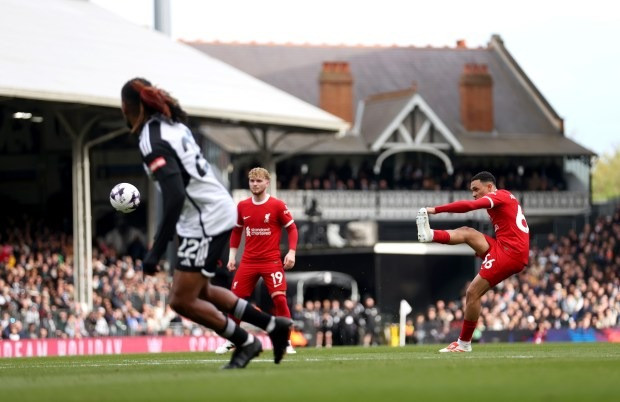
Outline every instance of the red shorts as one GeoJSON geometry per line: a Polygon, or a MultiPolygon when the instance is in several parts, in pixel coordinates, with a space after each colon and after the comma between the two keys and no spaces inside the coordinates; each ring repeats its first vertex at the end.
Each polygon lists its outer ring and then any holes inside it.
{"type": "Polygon", "coordinates": [[[490,246],[485,255],[479,255],[479,257],[483,259],[479,273],[480,276],[489,282],[490,286],[493,287],[505,279],[513,275],[522,271],[526,265],[507,254],[503,247],[492,237],[485,235],[485,237],[490,246]]]}
{"type": "Polygon", "coordinates": [[[274,292],[278,291],[282,291],[286,292],[287,288],[283,265],[282,261],[276,260],[272,262],[267,261],[258,263],[247,263],[242,261],[240,265],[237,269],[233,280],[231,290],[238,297],[246,299],[250,297],[260,277],[262,277],[270,295],[274,292]]]}

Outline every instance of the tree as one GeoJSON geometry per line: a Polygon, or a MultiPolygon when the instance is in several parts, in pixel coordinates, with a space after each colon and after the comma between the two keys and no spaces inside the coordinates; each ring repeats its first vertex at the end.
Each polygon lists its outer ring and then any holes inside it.
{"type": "Polygon", "coordinates": [[[605,201],[613,198],[620,197],[620,146],[616,146],[616,149],[609,153],[603,154],[595,163],[593,170],[593,197],[594,201],[605,201]]]}

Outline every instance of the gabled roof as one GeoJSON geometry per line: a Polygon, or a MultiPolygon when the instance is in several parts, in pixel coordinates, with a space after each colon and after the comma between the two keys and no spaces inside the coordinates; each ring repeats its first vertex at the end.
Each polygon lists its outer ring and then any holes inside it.
{"type": "Polygon", "coordinates": [[[361,127],[361,131],[373,151],[378,151],[386,145],[391,137],[398,136],[397,140],[392,142],[409,145],[418,144],[428,141],[427,134],[431,127],[443,137],[441,143],[458,152],[462,152],[462,146],[453,134],[437,116],[420,95],[413,89],[375,95],[363,102],[363,113],[361,127]],[[415,117],[422,122],[420,127],[415,127],[415,122],[410,120],[415,117]],[[406,122],[412,127],[405,127],[406,122]],[[412,129],[420,131],[414,133],[412,129]]]}
{"type": "Polygon", "coordinates": [[[141,76],[170,91],[191,115],[227,121],[257,123],[312,131],[344,132],[348,126],[344,121],[318,108],[225,63],[149,29],[137,26],[88,1],[62,0],[0,0],[0,96],[115,107],[120,107],[120,88],[128,79],[141,76]]]}
{"type": "MultiPolygon", "coordinates": [[[[464,147],[464,152],[474,151],[465,146],[466,140],[471,134],[464,129],[460,120],[459,79],[466,63],[486,64],[493,79],[494,118],[495,134],[500,137],[506,135],[530,136],[552,140],[545,142],[550,151],[554,149],[552,142],[557,137],[559,141],[572,143],[588,156],[594,153],[564,138],[562,120],[527,77],[507,51],[499,37],[494,36],[488,47],[480,48],[383,47],[273,44],[207,43],[200,42],[188,43],[196,48],[308,102],[318,106],[319,94],[318,78],[324,61],[345,61],[349,63],[353,79],[353,91],[355,105],[375,94],[402,90],[415,84],[418,93],[437,117],[464,147]]],[[[365,139],[368,132],[376,132],[376,127],[366,128],[360,127],[365,139]]],[[[364,118],[363,123],[371,124],[364,118]]]]}
{"type": "Polygon", "coordinates": [[[396,121],[397,116],[401,113],[414,95],[416,92],[410,89],[396,93],[390,93],[391,96],[383,95],[371,97],[364,101],[362,115],[356,118],[361,118],[360,129],[360,134],[371,148],[391,124],[396,121]]]}

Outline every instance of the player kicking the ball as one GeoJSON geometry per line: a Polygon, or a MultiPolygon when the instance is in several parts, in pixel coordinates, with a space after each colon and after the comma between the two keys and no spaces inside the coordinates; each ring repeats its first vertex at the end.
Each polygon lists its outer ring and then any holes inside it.
{"type": "Polygon", "coordinates": [[[474,201],[459,201],[435,207],[421,208],[417,215],[418,241],[423,242],[433,242],[453,245],[466,243],[473,249],[478,257],[484,258],[480,270],[467,289],[463,326],[458,340],[438,352],[471,352],[471,339],[481,311],[481,298],[486,292],[511,275],[521,272],[529,262],[529,229],[521,207],[516,198],[509,191],[497,189],[495,177],[491,173],[484,171],[472,177],[470,186],[474,201]],[[447,212],[454,213],[463,213],[482,208],[486,208],[494,227],[496,239],[469,227],[463,227],[453,230],[431,230],[428,215],[447,212]]]}

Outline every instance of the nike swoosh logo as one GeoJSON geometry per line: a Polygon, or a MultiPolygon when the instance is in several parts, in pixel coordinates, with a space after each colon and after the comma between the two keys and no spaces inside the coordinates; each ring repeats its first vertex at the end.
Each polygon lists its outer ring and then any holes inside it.
{"type": "Polygon", "coordinates": [[[244,216],[243,218],[244,220],[249,218],[252,216],[244,216]]]}

